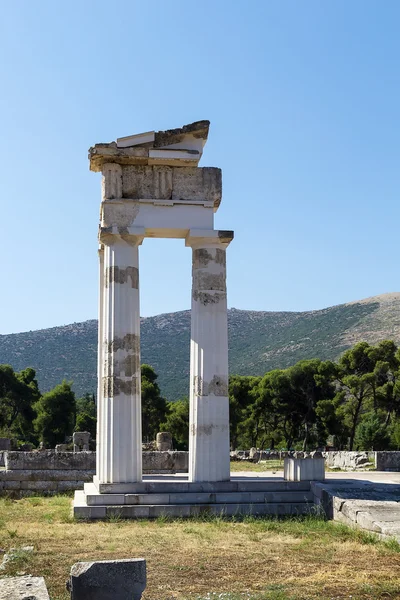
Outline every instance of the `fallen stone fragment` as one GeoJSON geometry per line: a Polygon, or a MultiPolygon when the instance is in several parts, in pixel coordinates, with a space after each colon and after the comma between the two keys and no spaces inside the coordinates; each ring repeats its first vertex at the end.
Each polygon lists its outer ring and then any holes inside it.
{"type": "Polygon", "coordinates": [[[23,576],[25,577],[9,577],[0,579],[0,596],[1,600],[50,600],[46,585],[43,577],[23,576]]]}
{"type": "Polygon", "coordinates": [[[79,562],[74,564],[71,569],[70,578],[67,582],[67,589],[71,594],[71,600],[140,600],[143,592],[146,586],[146,561],[143,559],[123,559],[119,560],[88,562],[79,562]]]}

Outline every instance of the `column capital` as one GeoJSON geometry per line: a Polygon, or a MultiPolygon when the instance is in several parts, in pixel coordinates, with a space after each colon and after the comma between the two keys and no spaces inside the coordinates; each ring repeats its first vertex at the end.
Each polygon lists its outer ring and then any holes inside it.
{"type": "Polygon", "coordinates": [[[185,244],[187,247],[198,248],[214,246],[215,247],[220,247],[224,245],[225,249],[234,238],[234,232],[230,230],[216,230],[190,229],[185,239],[185,244]]]}
{"type": "Polygon", "coordinates": [[[109,246],[114,244],[123,242],[133,246],[137,246],[141,245],[145,236],[145,227],[119,227],[115,226],[105,227],[100,226],[98,236],[100,245],[107,245],[109,246]]]}

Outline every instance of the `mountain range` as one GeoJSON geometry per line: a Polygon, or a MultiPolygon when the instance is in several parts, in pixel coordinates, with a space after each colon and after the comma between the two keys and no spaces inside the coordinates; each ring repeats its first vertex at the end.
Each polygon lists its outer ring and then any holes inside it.
{"type": "MultiPolygon", "coordinates": [[[[315,311],[301,312],[271,312],[231,309],[228,313],[230,372],[243,375],[261,375],[274,368],[285,368],[305,358],[337,359],[343,351],[360,341],[375,343],[384,339],[392,339],[400,345],[400,293],[391,293],[315,311]]],[[[0,364],[11,364],[16,371],[29,366],[35,368],[41,391],[47,391],[65,379],[74,383],[74,389],[77,395],[96,392],[97,320],[89,320],[84,322],[34,331],[0,336],[0,364]]],[[[190,311],[181,311],[141,319],[141,340],[142,362],[152,364],[159,376],[159,382],[163,395],[172,401],[188,394],[190,327],[190,311]]]]}

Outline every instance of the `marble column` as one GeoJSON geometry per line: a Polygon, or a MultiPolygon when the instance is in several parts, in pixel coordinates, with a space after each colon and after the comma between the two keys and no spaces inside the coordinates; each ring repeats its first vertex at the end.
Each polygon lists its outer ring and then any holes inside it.
{"type": "Polygon", "coordinates": [[[102,356],[103,344],[103,331],[104,317],[103,312],[104,290],[104,246],[100,243],[98,252],[99,260],[99,286],[98,309],[98,347],[97,370],[97,396],[96,400],[97,410],[96,448],[96,473],[100,472],[101,441],[101,437],[99,433],[102,420],[102,411],[103,407],[102,394],[103,390],[102,381],[102,368],[103,360],[102,356]]]}
{"type": "Polygon", "coordinates": [[[192,271],[191,336],[190,357],[190,416],[189,439],[189,480],[195,482],[225,481],[230,479],[229,409],[228,388],[228,344],[226,278],[226,249],[233,237],[233,232],[229,231],[190,230],[186,240],[186,245],[192,247],[193,254],[192,271]]]}
{"type": "Polygon", "coordinates": [[[140,368],[140,333],[138,248],[144,237],[144,230],[140,232],[136,234],[129,233],[112,233],[102,230],[100,236],[100,241],[104,248],[103,297],[100,303],[102,314],[101,334],[102,338],[101,351],[99,355],[102,387],[98,403],[98,457],[95,483],[125,483],[142,481],[141,389],[140,368]]]}

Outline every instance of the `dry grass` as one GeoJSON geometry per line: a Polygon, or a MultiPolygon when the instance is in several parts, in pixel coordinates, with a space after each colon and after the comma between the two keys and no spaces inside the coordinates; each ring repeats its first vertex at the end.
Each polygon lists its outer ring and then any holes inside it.
{"type": "MultiPolygon", "coordinates": [[[[271,460],[254,463],[246,460],[240,461],[231,461],[230,466],[231,472],[265,472],[274,473],[278,471],[283,471],[284,467],[284,460],[275,459],[271,459],[271,460]]],[[[331,468],[325,465],[325,472],[343,472],[343,469],[331,468]]],[[[362,470],[366,471],[371,471],[375,470],[374,467],[369,467],[362,470]]]]}
{"type": "Polygon", "coordinates": [[[372,536],[314,517],[282,521],[250,518],[239,521],[227,521],[223,519],[169,521],[161,518],[156,521],[139,521],[75,522],[70,518],[71,497],[42,498],[34,497],[20,500],[0,499],[0,547],[4,550],[30,545],[36,549],[31,554],[18,553],[16,560],[8,565],[4,574],[28,573],[45,576],[52,600],[68,600],[65,584],[71,565],[77,561],[138,557],[147,558],[148,584],[144,600],[196,599],[205,598],[209,592],[229,592],[228,599],[253,598],[259,600],[323,600],[340,599],[365,600],[383,598],[400,599],[400,546],[396,543],[382,543],[372,536]]]}
{"type": "Polygon", "coordinates": [[[262,472],[267,471],[271,472],[279,471],[283,471],[284,465],[284,461],[276,460],[271,460],[255,463],[248,461],[231,461],[230,466],[231,472],[262,472]]]}

